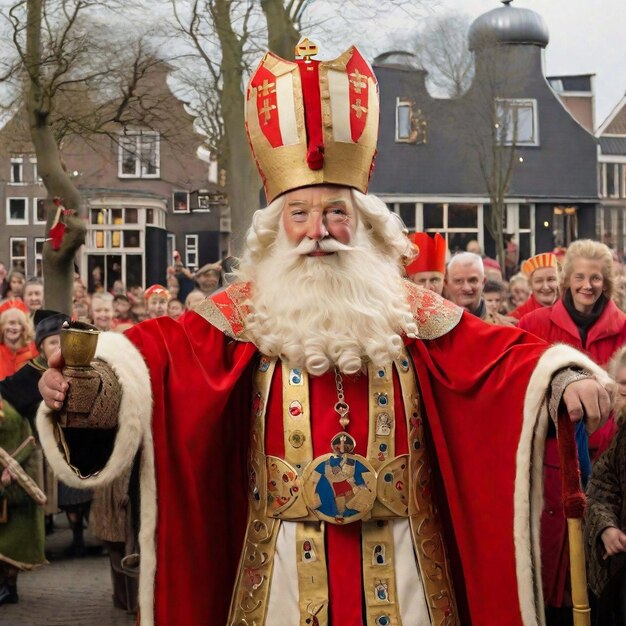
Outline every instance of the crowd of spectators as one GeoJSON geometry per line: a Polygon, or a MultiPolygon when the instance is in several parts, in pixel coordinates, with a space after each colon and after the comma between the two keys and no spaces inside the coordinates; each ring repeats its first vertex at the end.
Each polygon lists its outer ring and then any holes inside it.
{"type": "MultiPolygon", "coordinates": [[[[506,260],[504,272],[496,260],[485,256],[475,240],[465,250],[448,258],[444,239],[419,233],[411,237],[421,250],[421,256],[407,267],[407,277],[490,323],[525,328],[551,343],[559,341],[580,348],[605,367],[616,350],[621,351],[617,361],[623,365],[626,346],[626,282],[622,260],[605,245],[588,240],[576,242],[567,250],[560,249],[524,260],[519,267],[506,260]]],[[[2,523],[2,498],[16,508],[14,477],[3,471],[0,497],[0,602],[17,602],[17,572],[40,564],[43,526],[38,519],[48,512],[46,531],[53,531],[51,514],[64,510],[74,534],[68,554],[75,557],[84,555],[83,529],[88,522],[106,546],[111,562],[115,606],[132,612],[136,610],[136,582],[120,564],[134,538],[127,533],[132,513],[127,495],[131,475],[95,494],[58,486],[39,454],[29,460],[39,468],[32,475],[50,498],[45,511],[32,506],[32,500],[22,498],[31,508],[22,510],[30,538],[23,531],[11,539],[2,523]],[[36,548],[18,558],[25,541],[36,548]],[[15,551],[5,544],[19,542],[15,551]]],[[[36,436],[33,417],[39,398],[36,384],[52,348],[58,346],[61,323],[70,318],[45,309],[43,281],[0,263],[0,396],[11,403],[0,409],[0,427],[3,421],[18,433],[7,445],[19,447],[17,439],[36,436]]],[[[109,292],[100,287],[90,294],[80,276],[75,275],[71,318],[91,324],[103,332],[122,332],[145,319],[166,316],[177,319],[227,283],[234,259],[204,265],[194,272],[182,266],[177,253],[163,283],[145,287],[116,281],[109,292]]],[[[559,514],[560,486],[558,456],[549,438],[544,473],[546,496],[542,528],[544,595],[548,604],[547,623],[551,626],[567,624],[571,601],[568,593],[566,537],[563,516],[559,514]]],[[[626,554],[626,543],[619,512],[602,528],[609,515],[596,487],[594,494],[593,533],[588,547],[593,571],[593,601],[602,608],[593,611],[609,624],[623,624],[612,616],[623,605],[615,601],[615,588],[626,589],[623,575],[605,587],[614,591],[610,600],[603,600],[604,587],[598,581],[612,580],[597,561],[626,554]]],[[[614,471],[623,474],[622,463],[611,443],[618,429],[613,420],[588,441],[584,432],[576,432],[583,482],[592,476],[592,466],[608,447],[612,460],[600,463],[602,477],[590,483],[604,487],[614,471]]],[[[626,370],[612,369],[625,379],[626,370]]],[[[620,438],[617,450],[624,448],[620,438]]]]}

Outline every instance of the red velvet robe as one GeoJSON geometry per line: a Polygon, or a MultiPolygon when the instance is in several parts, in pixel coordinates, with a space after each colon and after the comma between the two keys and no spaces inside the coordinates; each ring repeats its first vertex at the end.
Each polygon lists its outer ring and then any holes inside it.
{"type": "MultiPolygon", "coordinates": [[[[572,605],[569,595],[569,556],[566,521],[562,505],[561,475],[557,443],[555,439],[549,439],[546,444],[544,479],[545,510],[542,516],[542,556],[544,596],[547,605],[556,607],[572,605]]],[[[577,327],[567,312],[562,300],[558,300],[553,306],[541,308],[525,316],[520,320],[519,327],[532,333],[551,343],[566,343],[586,353],[599,365],[606,366],[615,351],[626,343],[626,316],[610,299],[599,319],[589,329],[586,344],[583,348],[577,327]]],[[[612,417],[608,422],[589,437],[589,451],[592,462],[598,458],[608,447],[617,429],[612,417]]]]}
{"type": "MultiPolygon", "coordinates": [[[[154,440],[158,511],[157,524],[157,565],[155,587],[155,622],[158,626],[226,624],[246,523],[247,452],[251,383],[257,350],[252,343],[236,340],[243,323],[228,290],[212,297],[217,307],[230,320],[231,338],[197,313],[187,313],[178,322],[164,316],[131,328],[127,335],[143,354],[150,371],[154,404],[152,425],[154,440]]],[[[466,598],[469,614],[461,619],[464,626],[512,626],[521,624],[515,565],[513,524],[516,457],[522,426],[522,409],[529,378],[546,343],[515,328],[490,326],[465,312],[454,329],[433,340],[406,340],[418,375],[420,390],[445,491],[452,530],[448,539],[458,552],[457,581],[466,583],[459,595],[466,598]]],[[[424,324],[435,308],[415,310],[416,319],[424,324]]],[[[320,402],[315,390],[320,386],[312,379],[312,406],[320,402]]]]}

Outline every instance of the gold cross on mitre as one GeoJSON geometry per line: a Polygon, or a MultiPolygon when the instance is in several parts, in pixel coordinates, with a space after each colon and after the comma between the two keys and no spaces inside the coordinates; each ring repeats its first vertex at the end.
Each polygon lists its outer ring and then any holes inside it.
{"type": "Polygon", "coordinates": [[[367,76],[359,72],[357,68],[349,76],[349,81],[352,85],[354,89],[355,93],[360,94],[362,89],[367,88],[367,76]]]}
{"type": "Polygon", "coordinates": [[[258,86],[262,97],[266,97],[270,94],[276,92],[275,86],[275,82],[270,82],[266,79],[264,79],[263,83],[258,86]]]}
{"type": "Polygon", "coordinates": [[[363,113],[367,113],[367,108],[363,106],[362,106],[360,97],[356,99],[355,104],[351,105],[351,108],[355,111],[356,117],[360,119],[363,113]]]}
{"type": "Polygon", "coordinates": [[[306,63],[310,62],[310,58],[318,54],[318,49],[317,45],[312,42],[307,38],[304,38],[296,45],[295,50],[295,56],[304,59],[306,63]]]}
{"type": "Polygon", "coordinates": [[[267,98],[263,100],[263,108],[260,109],[259,112],[260,115],[264,116],[264,124],[268,123],[271,117],[271,111],[277,109],[276,105],[270,104],[267,98]]]}

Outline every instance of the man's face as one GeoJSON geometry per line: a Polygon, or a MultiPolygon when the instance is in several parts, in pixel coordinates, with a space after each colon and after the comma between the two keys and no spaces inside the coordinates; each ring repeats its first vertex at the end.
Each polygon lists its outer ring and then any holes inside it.
{"type": "Polygon", "coordinates": [[[199,287],[203,292],[207,293],[211,292],[218,288],[219,282],[219,274],[214,271],[207,271],[195,276],[195,279],[199,287]]]}
{"type": "Polygon", "coordinates": [[[42,308],[43,304],[43,286],[36,284],[29,284],[24,288],[23,297],[24,302],[29,309],[31,313],[42,308]]]}
{"type": "Polygon", "coordinates": [[[164,296],[155,295],[150,297],[147,303],[147,313],[150,318],[154,318],[166,315],[167,313],[167,306],[168,300],[164,296]]]}
{"type": "Polygon", "coordinates": [[[448,268],[448,274],[446,280],[446,286],[451,301],[458,305],[470,311],[475,310],[479,305],[485,280],[483,273],[476,263],[471,262],[469,263],[456,263],[448,268]]]}
{"type": "Polygon", "coordinates": [[[500,308],[502,304],[502,294],[499,292],[490,292],[488,293],[483,293],[483,299],[485,302],[485,304],[488,313],[498,313],[500,308]]]}
{"type": "Polygon", "coordinates": [[[543,306],[551,306],[558,299],[558,281],[556,269],[552,267],[543,267],[535,270],[532,274],[530,280],[530,286],[535,299],[543,306]]]}
{"type": "MultiPolygon", "coordinates": [[[[287,238],[295,247],[306,239],[318,242],[327,239],[333,239],[342,244],[349,245],[356,231],[356,215],[354,211],[350,190],[345,187],[322,185],[293,190],[285,194],[285,203],[282,217],[284,229],[287,238]]],[[[317,247],[306,255],[312,257],[328,256],[335,253],[330,251],[325,251],[317,247]]]]}
{"type": "Polygon", "coordinates": [[[95,298],[92,301],[92,316],[94,325],[100,330],[110,330],[114,312],[112,303],[95,298]]]}
{"type": "Polygon", "coordinates": [[[409,280],[419,285],[440,295],[443,293],[444,278],[442,273],[434,271],[430,272],[418,272],[409,276],[409,280]]]}

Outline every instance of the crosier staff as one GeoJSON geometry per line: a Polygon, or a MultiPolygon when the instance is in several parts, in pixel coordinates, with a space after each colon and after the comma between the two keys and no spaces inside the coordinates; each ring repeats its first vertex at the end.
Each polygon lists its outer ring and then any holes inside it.
{"type": "Polygon", "coordinates": [[[563,504],[565,514],[567,521],[570,562],[570,572],[573,608],[573,626],[590,626],[590,611],[587,587],[586,568],[582,524],[586,502],[586,498],[581,489],[580,472],[573,424],[566,411],[560,411],[558,419],[558,443],[562,482],[563,504]]]}

